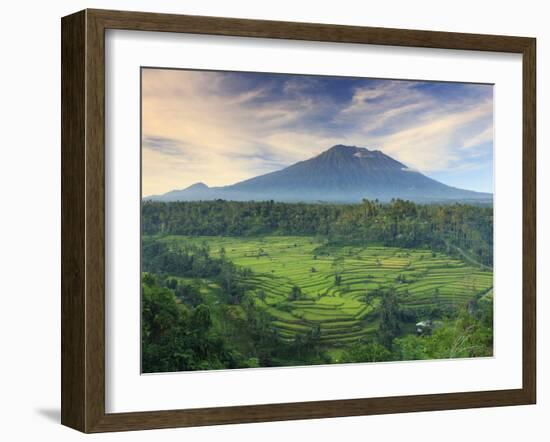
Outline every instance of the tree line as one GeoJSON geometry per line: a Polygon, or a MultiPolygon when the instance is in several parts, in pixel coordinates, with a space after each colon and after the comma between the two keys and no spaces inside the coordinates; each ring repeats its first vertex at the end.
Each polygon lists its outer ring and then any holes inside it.
{"type": "Polygon", "coordinates": [[[464,204],[419,204],[399,199],[386,203],[364,200],[359,204],[325,204],[287,203],[270,201],[254,202],[241,202],[220,200],[196,202],[159,202],[145,201],[142,206],[142,233],[148,235],[229,236],[290,235],[310,235],[323,237],[334,243],[374,243],[405,248],[426,247],[453,255],[465,254],[473,260],[487,266],[493,266],[493,207],[464,204]]]}

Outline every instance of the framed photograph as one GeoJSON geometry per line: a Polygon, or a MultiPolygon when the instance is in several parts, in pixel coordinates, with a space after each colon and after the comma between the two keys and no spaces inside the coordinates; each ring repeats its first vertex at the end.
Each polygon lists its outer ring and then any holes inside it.
{"type": "Polygon", "coordinates": [[[84,432],[98,432],[531,404],[536,400],[535,292],[536,282],[535,38],[97,10],[87,10],[62,18],[62,423],[84,432]]]}

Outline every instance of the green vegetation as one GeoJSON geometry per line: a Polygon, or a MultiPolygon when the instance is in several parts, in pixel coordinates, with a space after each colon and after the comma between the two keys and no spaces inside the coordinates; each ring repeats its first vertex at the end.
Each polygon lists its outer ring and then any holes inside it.
{"type": "Polygon", "coordinates": [[[145,235],[224,236],[233,237],[253,237],[261,235],[306,236],[316,236],[338,244],[354,244],[377,243],[384,246],[414,248],[424,247],[458,257],[491,268],[493,252],[493,207],[460,204],[446,205],[423,205],[397,199],[388,204],[365,200],[360,204],[320,204],[265,202],[208,201],[198,202],[175,202],[169,203],[146,201],[142,208],[142,230],[145,235]]]}
{"type": "MultiPolygon", "coordinates": [[[[200,224],[217,204],[234,205],[222,201],[198,203],[145,203],[143,209],[147,213],[142,244],[143,279],[143,369],[147,372],[358,362],[483,356],[492,355],[492,272],[487,263],[492,262],[492,254],[486,254],[486,264],[475,262],[476,251],[448,235],[441,247],[415,239],[414,247],[390,245],[375,235],[372,240],[350,234],[347,241],[335,234],[295,234],[291,226],[274,228],[278,223],[269,224],[269,235],[242,230],[240,236],[212,236],[167,234],[175,230],[181,213],[187,213],[186,224],[201,230],[200,224]],[[460,248],[460,253],[451,255],[453,248],[460,248]],[[418,331],[418,322],[427,324],[418,331]],[[294,235],[282,235],[288,229],[294,235]]],[[[236,223],[245,207],[259,214],[264,203],[236,203],[237,213],[228,210],[219,221],[221,233],[225,234],[230,222],[236,223]]],[[[354,212],[359,206],[302,205],[332,212],[336,223],[348,210],[354,212]]],[[[412,214],[404,219],[409,227],[424,222],[418,214],[427,207],[432,211],[439,206],[419,206],[407,203],[412,214]]],[[[487,212],[485,208],[459,205],[450,207],[462,213],[487,212]]],[[[300,224],[291,215],[300,205],[285,204],[289,223],[300,224]]],[[[373,202],[373,207],[387,215],[392,209],[373,202]]],[[[396,232],[404,231],[399,220],[396,232]]],[[[365,230],[359,221],[356,229],[365,230]]],[[[397,232],[396,242],[402,241],[397,232]]]]}

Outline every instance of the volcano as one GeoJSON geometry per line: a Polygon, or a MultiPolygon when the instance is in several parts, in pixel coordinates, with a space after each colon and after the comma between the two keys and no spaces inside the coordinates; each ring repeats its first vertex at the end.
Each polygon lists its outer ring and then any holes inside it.
{"type": "Polygon", "coordinates": [[[202,182],[183,189],[145,198],[149,200],[166,201],[194,201],[219,199],[241,201],[254,201],[269,200],[289,202],[331,202],[350,203],[359,202],[363,199],[386,201],[397,198],[420,202],[492,202],[492,194],[470,191],[449,186],[430,178],[383,153],[379,150],[370,150],[363,147],[336,145],[316,156],[299,162],[280,170],[221,187],[209,187],[202,182]]]}

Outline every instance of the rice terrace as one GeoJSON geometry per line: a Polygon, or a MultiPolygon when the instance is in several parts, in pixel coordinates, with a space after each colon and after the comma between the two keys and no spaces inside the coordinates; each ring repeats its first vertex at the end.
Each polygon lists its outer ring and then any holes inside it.
{"type": "MultiPolygon", "coordinates": [[[[475,295],[487,293],[492,286],[492,272],[473,267],[459,260],[428,250],[406,249],[376,246],[354,247],[324,247],[310,237],[267,237],[250,239],[246,238],[187,237],[169,236],[162,240],[174,245],[187,243],[197,245],[206,244],[214,256],[224,250],[225,256],[239,267],[251,269],[253,275],[242,278],[240,282],[251,286],[250,292],[256,305],[266,310],[273,319],[273,324],[282,338],[292,340],[298,335],[306,335],[319,326],[321,343],[336,346],[375,334],[378,321],[372,317],[378,300],[374,299],[369,306],[366,302],[369,293],[394,286],[397,293],[405,297],[404,307],[420,311],[433,308],[436,304],[446,306],[463,306],[475,295]],[[300,290],[292,300],[294,288],[300,290]]],[[[201,280],[200,287],[206,293],[210,292],[212,299],[217,299],[219,288],[210,280],[201,280]]]]}

